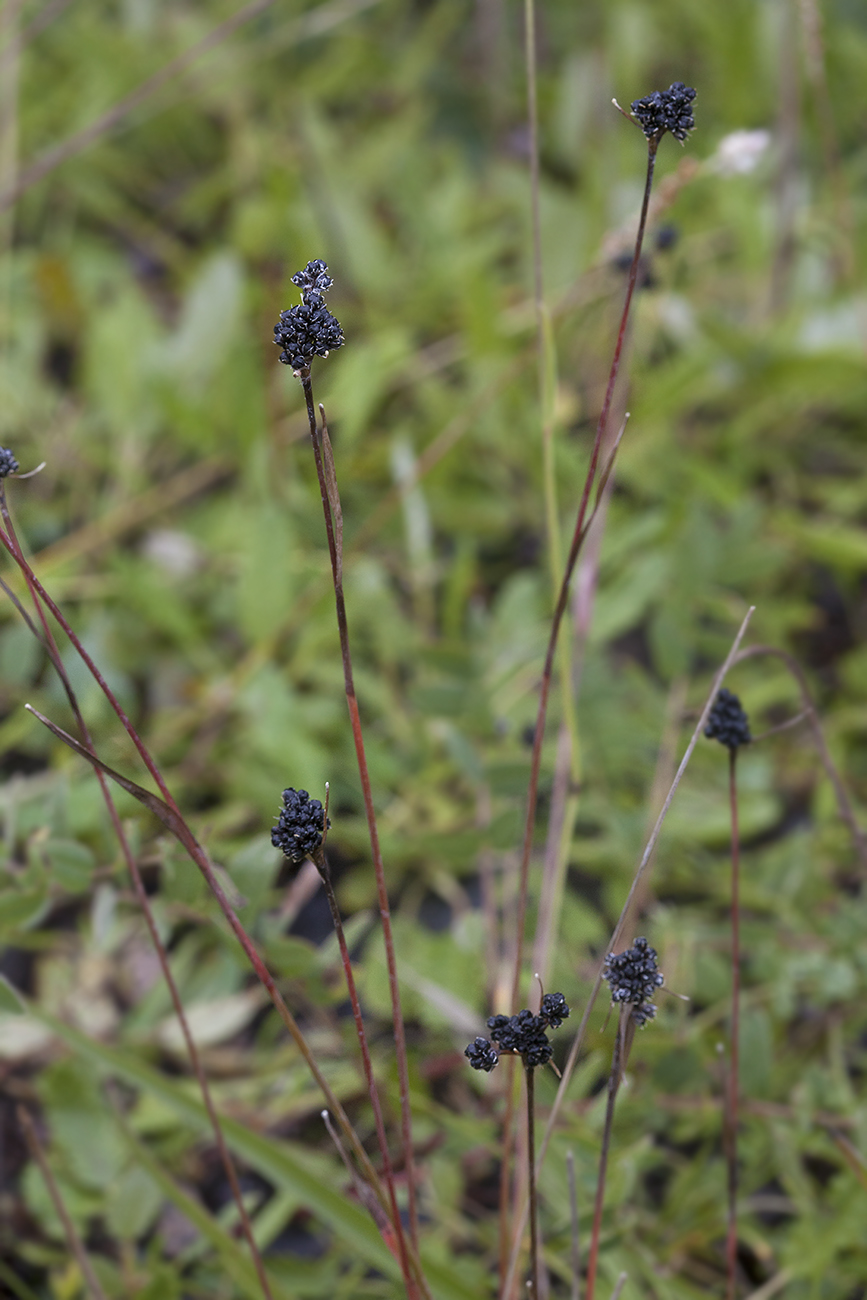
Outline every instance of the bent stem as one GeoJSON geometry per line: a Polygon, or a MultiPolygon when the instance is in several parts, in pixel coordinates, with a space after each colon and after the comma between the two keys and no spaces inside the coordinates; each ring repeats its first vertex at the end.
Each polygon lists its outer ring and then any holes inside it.
{"type": "Polygon", "coordinates": [[[658,138],[648,140],[648,158],[644,192],[635,245],[614,353],[571,543],[553,616],[542,676],[534,739],[520,870],[515,965],[512,988],[513,1010],[518,1006],[527,905],[529,867],[537,808],[542,749],[555,656],[560,628],[567,606],[571,580],[586,532],[585,523],[591,493],[598,469],[601,448],[609,417],[619,370],[644,236],[658,144],[658,138]]]}
{"type": "Polygon", "coordinates": [[[342,513],[324,409],[320,406],[322,429],[318,429],[309,370],[301,375],[322,502],[331,564],[346,697],[363,796],[375,874],[393,1015],[400,1098],[401,1124],[408,1192],[410,1236],[415,1247],[418,1242],[418,1214],[414,1168],[407,1051],[388,896],[373,799],[354,681],[343,586],[342,563],[342,513]]]}
{"type": "Polygon", "coordinates": [[[604,1199],[615,1104],[626,1060],[625,1039],[628,1029],[632,1008],[630,1004],[622,1004],[619,1016],[608,1086],[605,1118],[594,1207],[585,1291],[585,1300],[594,1300],[604,1199]]]}
{"type": "MultiPolygon", "coordinates": [[[[393,1169],[389,1152],[381,1104],[373,1072],[366,1032],[341,916],[334,889],[329,866],[321,845],[313,854],[313,861],[319,873],[328,902],[339,947],[361,1052],[364,1071],[374,1116],[378,1142],[383,1163],[384,1179],[391,1205],[393,1226],[398,1246],[400,1262],[410,1296],[417,1294],[406,1254],[406,1243],[396,1197],[393,1169]]],[[[324,823],[327,828],[327,811],[324,823]]]]}
{"type": "MultiPolygon", "coordinates": [[[[110,790],[106,776],[98,767],[94,768],[109,817],[131,879],[135,896],[144,918],[186,1046],[188,1055],[213,1132],[219,1156],[238,1210],[242,1231],[248,1246],[260,1285],[266,1300],[273,1300],[260,1251],[255,1240],[234,1164],[228,1149],[207,1079],[190,1028],[164,945],[161,939],[137,863],[110,790]]],[[[33,634],[44,647],[62,684],[84,745],[91,753],[95,753],[93,742],[40,600],[28,575],[26,563],[23,571],[42,630],[41,634],[12,592],[5,588],[33,634]]],[[[4,484],[0,480],[0,512],[6,527],[8,539],[23,560],[23,553],[8,508],[4,484]]]]}
{"type": "Polygon", "coordinates": [[[729,796],[731,819],[731,933],[732,997],[730,1059],[728,1078],[726,1116],[726,1139],[728,1218],[726,1249],[727,1287],[727,1300],[735,1300],[737,1284],[737,1215],[736,1204],[738,1184],[737,1149],[739,1074],[740,950],[739,867],[739,832],[736,775],[737,747],[729,750],[729,796]]]}

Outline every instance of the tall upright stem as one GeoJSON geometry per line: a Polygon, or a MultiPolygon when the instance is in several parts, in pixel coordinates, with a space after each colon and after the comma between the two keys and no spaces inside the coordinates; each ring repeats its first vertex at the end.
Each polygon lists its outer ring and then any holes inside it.
{"type": "Polygon", "coordinates": [[[728,1220],[726,1251],[727,1283],[727,1300],[735,1300],[737,1288],[737,1211],[736,1207],[738,1184],[737,1148],[739,1084],[740,949],[739,926],[739,836],[736,772],[737,748],[729,750],[729,794],[731,818],[731,928],[732,1002],[730,1036],[730,1064],[727,1083],[726,1150],[727,1166],[728,1220]]]}
{"type": "Polygon", "coordinates": [[[336,540],[331,500],[314,405],[309,371],[301,376],[307,409],[309,425],[321,495],[334,585],[337,619],[343,667],[345,691],[363,796],[374,868],[387,965],[393,1017],[400,1096],[401,1124],[408,1192],[410,1235],[414,1245],[418,1243],[418,1215],[413,1154],[408,1062],[388,896],[370,780],[354,682],[342,577],[342,559],[336,540]]]}
{"type": "Polygon", "coordinates": [[[644,192],[634,252],[628,278],[626,294],[604,399],[600,414],[571,544],[553,616],[543,670],[534,739],[519,883],[516,956],[512,987],[512,1005],[517,1008],[519,994],[527,905],[529,867],[535,824],[542,751],[550,690],[559,631],[568,602],[570,583],[585,535],[585,522],[592,489],[597,473],[601,448],[609,417],[621,360],[632,299],[637,279],[640,256],[646,224],[658,142],[657,137],[648,140],[648,158],[644,192]]]}
{"type": "Polygon", "coordinates": [[[538,1211],[535,1160],[535,1131],[534,1082],[535,1072],[533,1066],[525,1065],[527,1112],[527,1146],[528,1156],[530,1239],[530,1300],[539,1300],[539,1258],[538,1235],[538,1211]]]}
{"type": "Polygon", "coordinates": [[[339,947],[361,1052],[364,1071],[373,1110],[378,1141],[383,1162],[384,1180],[391,1204],[394,1229],[402,1268],[410,1299],[417,1293],[407,1257],[405,1237],[397,1203],[393,1171],[380,1099],[373,1072],[366,1032],[341,916],[325,854],[321,847],[313,855],[328,902],[339,947]]]}
{"type": "Polygon", "coordinates": [[[595,1283],[597,1274],[603,1207],[615,1103],[622,1075],[622,1046],[626,1018],[633,1008],[625,1003],[619,1017],[608,1087],[606,1110],[594,1207],[585,1291],[585,1300],[594,1300],[595,1283]]]}

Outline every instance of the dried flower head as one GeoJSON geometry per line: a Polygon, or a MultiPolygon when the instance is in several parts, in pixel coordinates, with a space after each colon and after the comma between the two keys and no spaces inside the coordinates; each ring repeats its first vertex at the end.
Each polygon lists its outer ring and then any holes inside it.
{"type": "Polygon", "coordinates": [[[609,953],[605,961],[603,976],[609,983],[612,1002],[632,1004],[632,1019],[639,1027],[656,1016],[656,1007],[652,1001],[656,989],[663,985],[664,977],[658,969],[656,950],[650,947],[646,938],[638,936],[630,948],[619,954],[609,953]]]}
{"type": "Polygon", "coordinates": [[[0,448],[0,478],[4,478],[11,474],[17,473],[19,469],[19,463],[10,450],[4,448],[0,448]]]}
{"type": "Polygon", "coordinates": [[[631,112],[641,126],[647,139],[659,140],[668,131],[681,142],[685,141],[687,133],[695,127],[692,105],[696,94],[695,89],[680,82],[674,82],[667,91],[656,91],[631,103],[631,112]]]}
{"type": "Polygon", "coordinates": [[[337,320],[327,309],[323,295],[333,284],[324,261],[317,259],[308,263],[305,269],[292,277],[292,281],[301,289],[302,303],[280,313],[280,321],[274,326],[274,343],[281,348],[280,360],[283,364],[290,365],[296,374],[309,368],[314,356],[326,357],[330,351],[340,347],[345,341],[341,326],[337,320]]]}
{"type": "Polygon", "coordinates": [[[750,743],[752,738],[750,732],[748,718],[740,703],[739,697],[725,688],[721,688],[711,709],[704,731],[706,737],[717,740],[731,751],[750,743]]]}
{"type": "Polygon", "coordinates": [[[547,1064],[554,1052],[547,1036],[547,1029],[558,1028],[569,1015],[570,1010],[562,994],[554,993],[543,997],[539,1016],[535,1015],[528,1009],[523,1009],[513,1016],[497,1015],[490,1017],[487,1022],[493,1042],[480,1036],[464,1050],[473,1068],[490,1072],[496,1064],[500,1053],[505,1052],[520,1055],[526,1068],[547,1064]]]}
{"type": "Polygon", "coordinates": [[[312,855],[321,846],[326,825],[323,804],[318,799],[311,799],[307,791],[288,788],[282,794],[283,806],[276,825],[272,828],[271,835],[272,844],[283,852],[286,858],[297,865],[312,855]]]}

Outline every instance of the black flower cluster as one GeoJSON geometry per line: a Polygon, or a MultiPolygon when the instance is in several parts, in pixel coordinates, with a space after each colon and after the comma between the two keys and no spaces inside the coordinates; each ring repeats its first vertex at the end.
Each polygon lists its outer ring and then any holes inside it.
{"type": "Polygon", "coordinates": [[[288,859],[297,865],[312,855],[322,842],[325,828],[325,818],[323,805],[318,799],[311,799],[306,790],[296,790],[291,788],[282,791],[283,806],[276,825],[271,830],[271,840],[275,848],[279,848],[288,859]]]}
{"type": "Polygon", "coordinates": [[[632,1019],[640,1027],[655,1017],[657,1008],[652,1001],[656,989],[663,985],[664,977],[658,969],[656,950],[650,947],[646,938],[637,937],[631,948],[619,954],[609,953],[605,960],[603,978],[608,980],[613,1003],[632,1003],[632,1019]]]}
{"type": "Polygon", "coordinates": [[[553,1050],[547,1036],[546,1030],[558,1028],[571,1012],[562,993],[543,995],[539,1016],[535,1015],[528,1009],[523,1009],[513,1016],[497,1015],[490,1017],[487,1022],[493,1043],[484,1037],[478,1037],[464,1050],[472,1068],[488,1072],[494,1069],[502,1051],[520,1055],[527,1069],[546,1064],[551,1058],[553,1050]]]}
{"type": "Polygon", "coordinates": [[[695,125],[692,106],[697,91],[681,82],[674,82],[667,91],[656,91],[631,103],[631,113],[638,121],[648,139],[660,139],[667,131],[683,143],[687,134],[695,125]]]}
{"type": "Polygon", "coordinates": [[[17,473],[19,469],[19,463],[10,450],[4,448],[0,448],[0,478],[4,478],[11,474],[17,473]]]}
{"type": "Polygon", "coordinates": [[[751,742],[748,718],[740,703],[738,696],[723,687],[719,692],[711,709],[704,731],[706,737],[717,740],[731,751],[751,742]]]}
{"type": "Polygon", "coordinates": [[[306,268],[292,277],[292,281],[301,289],[302,303],[282,312],[278,323],[274,328],[274,343],[281,348],[279,360],[297,372],[308,369],[314,356],[326,357],[330,351],[340,347],[345,341],[341,326],[325,305],[323,293],[332,286],[334,280],[328,275],[326,263],[319,258],[307,263],[306,268]]]}

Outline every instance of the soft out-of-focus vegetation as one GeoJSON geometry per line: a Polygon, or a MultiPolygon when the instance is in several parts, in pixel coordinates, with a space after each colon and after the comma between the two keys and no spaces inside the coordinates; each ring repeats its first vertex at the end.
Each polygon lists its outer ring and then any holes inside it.
{"type": "MultiPolygon", "coordinates": [[[[43,576],[159,758],[180,804],[247,904],[241,910],[365,1138],[371,1125],[324,903],[295,899],[267,838],[283,786],[331,787],[331,850],[384,1080],[393,1080],[392,1041],[369,855],[345,706],[320,507],[300,388],[269,341],[279,310],[298,300],[289,277],[313,256],[328,260],[347,347],[314,367],[315,395],[327,405],[343,499],[349,616],[409,1016],[425,1239],[436,1297],[494,1294],[499,1082],[472,1076],[459,1053],[508,986],[480,899],[511,899],[551,591],[536,366],[521,12],[496,0],[330,0],[318,6],[277,1],[26,190],[0,218],[0,439],[37,478],[8,484],[14,516],[43,576]]],[[[697,129],[685,148],[664,141],[621,407],[631,412],[599,548],[592,625],[576,642],[580,788],[547,980],[580,1011],[645,837],[709,681],[749,603],[757,606],[750,638],[790,650],[805,668],[834,754],[857,806],[867,798],[867,518],[863,88],[867,79],[867,17],[847,0],[552,4],[539,17],[543,272],[557,353],[554,453],[562,530],[570,532],[613,342],[644,171],[644,138],[612,108],[680,78],[697,87],[697,129]]],[[[22,710],[25,699],[69,727],[66,699],[10,603],[0,610],[2,970],[30,1007],[0,1018],[0,1295],[74,1300],[83,1286],[14,1119],[20,1099],[40,1114],[52,1165],[109,1297],[254,1296],[226,1187],[94,778],[22,710]]],[[[803,1300],[853,1300],[866,1294],[867,1145],[864,875],[805,726],[761,742],[740,761],[745,859],[741,1287],[803,1300]]],[[[603,1288],[628,1271],[627,1298],[724,1295],[719,1041],[725,1038],[729,996],[726,762],[722,749],[700,745],[663,835],[641,920],[674,992],[636,1043],[615,1126],[602,1257],[603,1288]]],[[[120,800],[230,1136],[280,1296],[397,1296],[401,1283],[317,1119],[321,1102],[188,862],[129,798],[120,800]]],[[[227,4],[5,2],[0,100],[0,189],[8,192],[44,152],[75,135],[233,12],[227,4]]],[[[574,1149],[586,1241],[612,1036],[600,1006],[542,1178],[542,1228],[554,1295],[570,1294],[565,1151],[574,1149]]],[[[758,735],[801,710],[797,688],[779,661],[754,659],[731,676],[758,735]]],[[[142,780],[132,747],[70,653],[68,667],[105,760],[142,780]]],[[[541,862],[563,709],[555,693],[543,775],[541,862]]],[[[537,1084],[543,1110],[554,1094],[553,1075],[537,1084]]]]}

